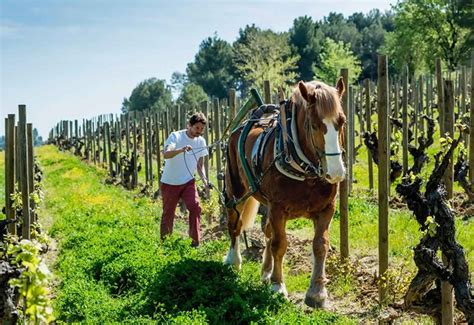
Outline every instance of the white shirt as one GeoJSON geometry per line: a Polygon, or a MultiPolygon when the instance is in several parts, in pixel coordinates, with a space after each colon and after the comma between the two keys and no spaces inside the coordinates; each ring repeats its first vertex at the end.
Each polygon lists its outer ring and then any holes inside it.
{"type": "Polygon", "coordinates": [[[208,152],[205,139],[201,136],[190,139],[186,133],[186,130],[181,130],[179,131],[172,132],[165,142],[165,148],[168,147],[168,150],[173,150],[181,148],[187,145],[191,146],[193,149],[189,151],[178,154],[172,158],[168,159],[165,159],[165,164],[161,180],[162,183],[173,185],[182,185],[194,178],[194,174],[197,168],[197,164],[199,159],[208,155],[208,152]]]}

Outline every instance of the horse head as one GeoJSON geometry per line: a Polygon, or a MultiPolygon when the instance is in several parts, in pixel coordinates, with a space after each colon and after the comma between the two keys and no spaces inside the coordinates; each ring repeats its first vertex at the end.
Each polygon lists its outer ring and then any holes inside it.
{"type": "Polygon", "coordinates": [[[320,161],[324,171],[325,178],[329,183],[334,184],[342,181],[345,176],[345,169],[342,157],[342,149],[343,133],[346,118],[341,105],[341,98],[345,90],[344,82],[341,77],[337,83],[336,88],[329,86],[322,82],[316,81],[306,82],[300,81],[293,94],[293,103],[305,110],[304,119],[304,131],[306,135],[308,145],[320,161]]]}

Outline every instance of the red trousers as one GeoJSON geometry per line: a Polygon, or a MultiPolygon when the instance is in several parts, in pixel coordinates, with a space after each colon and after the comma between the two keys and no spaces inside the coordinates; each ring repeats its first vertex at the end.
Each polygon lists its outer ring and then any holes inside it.
{"type": "Polygon", "coordinates": [[[189,212],[189,235],[192,239],[193,246],[199,245],[200,241],[200,222],[201,208],[199,202],[199,196],[197,192],[194,178],[190,181],[181,185],[173,185],[161,183],[161,191],[163,203],[163,210],[160,231],[162,240],[167,235],[172,233],[174,224],[175,212],[179,199],[183,199],[184,202],[189,212]]]}

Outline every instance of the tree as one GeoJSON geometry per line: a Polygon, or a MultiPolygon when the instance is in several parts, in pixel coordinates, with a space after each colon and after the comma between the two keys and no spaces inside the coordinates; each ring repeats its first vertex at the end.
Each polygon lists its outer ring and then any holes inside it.
{"type": "Polygon", "coordinates": [[[201,102],[202,102],[208,99],[208,97],[202,87],[194,83],[188,83],[184,85],[184,86],[178,99],[178,103],[194,110],[199,110],[201,102]]]}
{"type": "Polygon", "coordinates": [[[276,33],[270,30],[266,30],[262,31],[254,26],[247,26],[245,30],[240,32],[241,36],[234,44],[234,64],[242,79],[243,90],[244,94],[248,84],[263,90],[264,80],[270,80],[272,84],[275,88],[279,86],[295,82],[297,63],[299,56],[292,53],[291,48],[289,44],[288,33],[276,33]]]}
{"type": "Polygon", "coordinates": [[[312,80],[314,76],[314,72],[313,71],[315,67],[320,65],[320,60],[321,44],[324,40],[324,37],[319,27],[318,23],[313,21],[311,17],[305,16],[296,18],[293,22],[293,26],[289,32],[289,40],[292,47],[292,53],[299,56],[300,58],[297,63],[298,67],[297,73],[299,78],[306,81],[312,80]]]}
{"type": "Polygon", "coordinates": [[[172,74],[170,81],[170,87],[174,94],[180,94],[186,83],[188,83],[188,79],[186,74],[176,71],[172,74]]]}
{"type": "Polygon", "coordinates": [[[133,90],[129,98],[124,98],[122,105],[122,110],[124,113],[132,111],[143,111],[149,109],[155,111],[162,110],[171,105],[172,103],[172,95],[170,89],[166,87],[165,81],[154,78],[150,78],[139,83],[133,90]]]}
{"type": "Polygon", "coordinates": [[[321,67],[316,67],[315,72],[316,76],[323,81],[329,84],[335,84],[340,74],[340,68],[349,68],[349,82],[350,84],[357,80],[361,70],[360,62],[354,55],[350,48],[350,44],[345,44],[341,41],[337,42],[327,37],[323,46],[324,50],[321,56],[321,67]]]}
{"type": "Polygon", "coordinates": [[[220,98],[226,98],[228,89],[234,87],[234,77],[232,73],[232,46],[224,40],[220,39],[215,35],[204,40],[201,44],[198,53],[196,54],[194,62],[188,64],[187,69],[187,73],[189,81],[194,83],[200,85],[209,96],[214,96],[220,98]]]}
{"type": "Polygon", "coordinates": [[[396,29],[391,41],[390,47],[387,46],[387,52],[397,55],[396,49],[401,48],[404,50],[398,54],[402,57],[408,57],[410,51],[416,51],[418,56],[422,57],[425,64],[433,68],[434,59],[437,55],[444,60],[450,70],[454,70],[458,65],[468,59],[473,37],[472,38],[473,29],[469,22],[474,14],[472,0],[470,5],[464,0],[405,0],[397,4],[394,9],[395,13],[395,23],[396,29]],[[409,48],[404,43],[410,44],[409,48]],[[424,49],[423,53],[420,49],[424,49]]]}

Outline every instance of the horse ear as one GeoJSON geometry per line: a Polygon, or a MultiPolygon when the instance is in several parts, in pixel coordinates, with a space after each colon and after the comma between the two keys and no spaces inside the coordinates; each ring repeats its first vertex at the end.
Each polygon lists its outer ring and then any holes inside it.
{"type": "Polygon", "coordinates": [[[303,98],[308,102],[309,102],[309,97],[307,88],[304,82],[302,81],[301,80],[298,84],[298,87],[303,98]]]}
{"type": "Polygon", "coordinates": [[[342,75],[337,82],[336,88],[340,97],[341,99],[345,91],[345,87],[342,75]]]}

